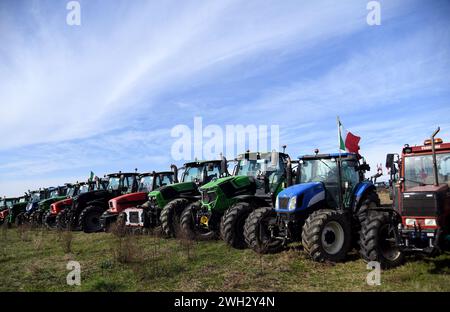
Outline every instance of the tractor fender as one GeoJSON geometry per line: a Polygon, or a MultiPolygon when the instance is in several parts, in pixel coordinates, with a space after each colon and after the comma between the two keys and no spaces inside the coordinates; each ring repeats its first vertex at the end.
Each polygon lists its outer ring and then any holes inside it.
{"type": "Polygon", "coordinates": [[[268,206],[268,202],[262,198],[257,196],[246,194],[242,194],[244,195],[239,195],[233,198],[236,199],[236,202],[245,202],[251,204],[252,204],[257,207],[263,207],[268,206]]]}
{"type": "Polygon", "coordinates": [[[372,191],[376,192],[376,188],[374,184],[373,183],[368,181],[364,181],[357,184],[353,193],[353,199],[352,197],[353,202],[352,205],[353,211],[362,204],[362,200],[364,199],[367,193],[372,191]]]}
{"type": "Polygon", "coordinates": [[[289,210],[288,205],[276,207],[275,211],[280,212],[292,212],[304,211],[326,200],[326,191],[323,183],[319,182],[308,182],[310,183],[305,183],[294,185],[285,189],[279,193],[277,198],[279,203],[279,206],[283,198],[285,203],[287,198],[289,200],[295,197],[297,198],[297,202],[295,210],[289,210]]]}

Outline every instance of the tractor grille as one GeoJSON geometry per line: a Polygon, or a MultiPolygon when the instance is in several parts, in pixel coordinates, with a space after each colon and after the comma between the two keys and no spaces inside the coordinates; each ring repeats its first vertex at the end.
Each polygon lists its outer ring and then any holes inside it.
{"type": "Polygon", "coordinates": [[[402,215],[407,216],[433,216],[437,215],[439,207],[439,196],[435,193],[430,193],[423,192],[419,193],[405,193],[403,196],[403,202],[402,215]]]}
{"type": "Polygon", "coordinates": [[[288,197],[280,197],[278,198],[279,204],[279,208],[282,209],[288,209],[289,202],[290,198],[288,197]]]}
{"type": "Polygon", "coordinates": [[[133,211],[129,213],[129,223],[140,223],[139,212],[135,211],[133,211]]]}
{"type": "Polygon", "coordinates": [[[202,202],[205,203],[210,203],[215,201],[216,197],[216,193],[214,192],[207,192],[205,189],[201,194],[202,198],[202,202]]]}

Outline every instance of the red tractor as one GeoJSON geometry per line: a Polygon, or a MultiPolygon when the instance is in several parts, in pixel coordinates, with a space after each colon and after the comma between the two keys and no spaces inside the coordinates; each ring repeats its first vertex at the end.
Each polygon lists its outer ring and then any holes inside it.
{"type": "Polygon", "coordinates": [[[373,207],[362,227],[361,236],[361,255],[367,261],[378,261],[383,268],[391,268],[403,263],[405,254],[419,252],[432,256],[450,250],[450,143],[443,143],[442,139],[434,138],[440,129],[438,128],[429,139],[425,140],[424,145],[412,147],[408,145],[404,146],[401,156],[397,154],[388,154],[386,160],[386,166],[390,171],[391,196],[393,200],[392,207],[373,207]]]}
{"type": "Polygon", "coordinates": [[[147,202],[149,193],[163,186],[172,184],[176,179],[173,172],[169,171],[161,172],[144,173],[139,176],[139,183],[138,192],[126,194],[111,199],[108,203],[109,209],[104,212],[100,218],[100,222],[104,230],[107,231],[112,224],[116,222],[121,212],[128,208],[139,206],[147,202]]]}
{"type": "MultiPolygon", "coordinates": [[[[72,184],[66,184],[68,188],[67,198],[57,202],[50,204],[50,210],[44,214],[42,222],[47,228],[52,229],[56,228],[58,224],[62,225],[64,223],[60,222],[58,223],[57,221],[62,214],[61,213],[64,209],[72,205],[73,197],[78,195],[95,189],[97,185],[94,181],[87,182],[79,182],[72,184]]],[[[61,230],[66,227],[62,227],[61,230]]]]}

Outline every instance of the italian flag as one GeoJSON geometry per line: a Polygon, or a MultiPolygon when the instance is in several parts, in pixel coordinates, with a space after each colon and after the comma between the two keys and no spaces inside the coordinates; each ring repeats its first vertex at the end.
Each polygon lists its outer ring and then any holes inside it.
{"type": "Polygon", "coordinates": [[[338,117],[337,122],[338,120],[338,127],[339,147],[340,151],[347,152],[355,153],[359,154],[359,148],[360,150],[359,143],[361,138],[360,137],[353,134],[349,131],[346,130],[343,126],[338,117]]]}

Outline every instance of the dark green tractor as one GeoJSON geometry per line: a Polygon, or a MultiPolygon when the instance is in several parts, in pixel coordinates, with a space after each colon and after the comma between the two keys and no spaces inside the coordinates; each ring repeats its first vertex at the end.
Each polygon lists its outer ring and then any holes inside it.
{"type": "Polygon", "coordinates": [[[18,198],[15,203],[14,203],[6,210],[2,210],[0,213],[0,218],[5,225],[9,227],[13,224],[15,223],[16,218],[20,213],[25,212],[25,209],[28,203],[30,195],[26,192],[25,195],[21,197],[18,198]]]}
{"type": "Polygon", "coordinates": [[[224,177],[205,184],[200,188],[201,200],[197,201],[186,207],[181,216],[181,226],[184,236],[194,239],[201,240],[216,239],[220,234],[227,244],[236,248],[245,248],[244,229],[245,220],[252,211],[260,207],[273,206],[277,195],[280,191],[291,184],[292,178],[292,164],[288,154],[277,152],[248,152],[238,156],[236,165],[232,176],[224,177]]]}
{"type": "Polygon", "coordinates": [[[0,225],[4,223],[7,217],[12,206],[17,202],[18,202],[19,198],[7,198],[5,197],[0,199],[0,225]]]}
{"type": "Polygon", "coordinates": [[[132,209],[126,209],[123,214],[126,227],[142,227],[153,228],[161,226],[162,232],[168,236],[176,236],[176,232],[179,224],[179,217],[184,208],[200,198],[198,187],[215,179],[229,174],[226,167],[226,158],[220,160],[208,160],[196,161],[185,163],[182,169],[184,170],[180,181],[178,181],[178,168],[174,165],[171,166],[174,173],[175,183],[167,185],[152,191],[148,195],[149,200],[144,204],[132,209]]]}

